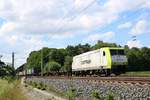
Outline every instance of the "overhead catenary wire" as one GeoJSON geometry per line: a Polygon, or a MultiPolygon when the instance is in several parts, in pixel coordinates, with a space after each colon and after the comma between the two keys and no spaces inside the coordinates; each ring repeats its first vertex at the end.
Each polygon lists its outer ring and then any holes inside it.
{"type": "MultiPolygon", "coordinates": [[[[72,21],[73,20],[79,15],[93,5],[96,1],[97,0],[92,0],[92,2],[88,4],[85,8],[81,9],[80,11],[75,14],[72,15],[70,20],[67,21],[72,21]],[[78,15],[77,16],[77,14],[78,14],[78,15]]],[[[64,15],[62,19],[58,24],[57,22],[57,25],[61,25],[62,26],[58,27],[59,28],[55,31],[58,32],[62,31],[62,29],[66,24],[67,23],[63,23],[66,21],[62,21],[65,19],[66,15],[64,15]]],[[[73,8],[72,9],[73,11],[73,8]]],[[[71,10],[70,9],[70,11],[71,11],[71,10]]]]}

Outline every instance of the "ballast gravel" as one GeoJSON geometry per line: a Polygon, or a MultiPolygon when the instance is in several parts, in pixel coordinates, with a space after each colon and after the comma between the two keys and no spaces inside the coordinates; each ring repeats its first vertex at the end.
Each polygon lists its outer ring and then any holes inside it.
{"type": "Polygon", "coordinates": [[[29,77],[31,78],[27,78],[26,81],[42,82],[47,85],[50,86],[54,87],[57,91],[65,93],[66,92],[71,88],[75,88],[76,90],[76,98],[83,98],[80,100],[92,100],[92,93],[93,91],[97,91],[99,94],[100,98],[104,97],[105,99],[107,95],[110,94],[114,96],[115,100],[150,100],[150,87],[149,85],[131,84],[117,83],[99,82],[90,82],[82,80],[60,79],[54,79],[48,78],[50,79],[42,78],[35,78],[29,77]]]}

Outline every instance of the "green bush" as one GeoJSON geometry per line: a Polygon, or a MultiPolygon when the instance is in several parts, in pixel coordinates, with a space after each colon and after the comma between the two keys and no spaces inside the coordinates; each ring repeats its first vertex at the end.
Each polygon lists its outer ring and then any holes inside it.
{"type": "Polygon", "coordinates": [[[111,93],[109,93],[106,98],[106,100],[115,100],[114,97],[115,96],[111,93]]]}
{"type": "Polygon", "coordinates": [[[74,100],[74,99],[76,95],[76,89],[74,88],[72,88],[68,90],[67,93],[67,100],[74,100]]]}
{"type": "Polygon", "coordinates": [[[116,100],[114,98],[114,94],[111,92],[108,93],[106,97],[100,96],[100,94],[96,91],[94,90],[92,93],[93,100],[116,100]]]}
{"type": "Polygon", "coordinates": [[[41,87],[40,83],[37,83],[37,88],[40,89],[41,89],[41,87]]]}
{"type": "Polygon", "coordinates": [[[98,92],[94,90],[92,93],[92,96],[94,100],[99,100],[100,96],[99,98],[99,93],[98,92]]]}
{"type": "Polygon", "coordinates": [[[47,85],[41,82],[38,82],[40,83],[30,81],[28,84],[35,88],[41,89],[42,90],[46,90],[47,86],[47,85]]]}
{"type": "Polygon", "coordinates": [[[59,72],[59,71],[61,67],[62,66],[58,63],[54,61],[50,61],[45,65],[44,70],[45,72],[44,73],[48,74],[48,72],[59,72]]]}
{"type": "Polygon", "coordinates": [[[42,90],[46,90],[47,85],[43,84],[45,83],[40,82],[39,85],[40,83],[40,89],[42,90]]]}
{"type": "Polygon", "coordinates": [[[11,76],[5,76],[3,79],[7,80],[9,84],[10,83],[14,82],[17,78],[12,76],[11,76]]]}
{"type": "Polygon", "coordinates": [[[33,82],[32,85],[35,89],[37,87],[37,83],[35,82],[33,82]]]}

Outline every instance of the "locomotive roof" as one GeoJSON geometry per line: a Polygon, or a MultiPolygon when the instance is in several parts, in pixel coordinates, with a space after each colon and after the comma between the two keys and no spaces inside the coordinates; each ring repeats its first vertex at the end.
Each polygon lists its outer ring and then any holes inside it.
{"type": "Polygon", "coordinates": [[[125,48],[117,47],[104,47],[99,49],[98,49],[86,52],[78,55],[74,56],[74,58],[82,56],[93,53],[100,51],[102,49],[108,49],[119,50],[123,50],[125,48]]]}

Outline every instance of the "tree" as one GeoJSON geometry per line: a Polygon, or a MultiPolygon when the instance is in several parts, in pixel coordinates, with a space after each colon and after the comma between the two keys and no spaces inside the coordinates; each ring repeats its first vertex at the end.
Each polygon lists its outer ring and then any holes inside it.
{"type": "Polygon", "coordinates": [[[45,65],[44,70],[46,73],[51,72],[59,72],[59,71],[61,67],[62,66],[58,63],[54,61],[51,61],[49,62],[45,65]]]}
{"type": "MultiPolygon", "coordinates": [[[[99,41],[94,45],[92,46],[88,44],[80,44],[72,46],[72,45],[67,46],[64,50],[64,48],[62,49],[51,48],[45,47],[42,49],[38,51],[35,51],[31,52],[27,60],[27,64],[28,68],[32,68],[38,72],[42,71],[41,70],[41,54],[43,51],[43,64],[44,66],[48,66],[47,63],[52,62],[52,61],[57,63],[61,66],[64,66],[60,69],[63,71],[67,72],[71,72],[71,68],[72,60],[73,57],[82,53],[87,52],[91,50],[99,49],[103,47],[122,47],[114,43],[110,43],[101,41],[99,41]]],[[[141,48],[131,48],[131,49],[126,45],[124,46],[125,50],[128,60],[128,65],[129,65],[128,69],[133,70],[137,70],[150,69],[149,64],[150,66],[150,48],[145,47],[141,48]]],[[[48,67],[45,67],[45,70],[48,70],[48,67]]]]}
{"type": "Polygon", "coordinates": [[[0,77],[9,76],[15,76],[15,69],[11,66],[7,65],[3,62],[0,60],[0,77]]]}
{"type": "Polygon", "coordinates": [[[5,63],[0,60],[0,66],[6,65],[5,64],[5,63]]]}
{"type": "Polygon", "coordinates": [[[65,57],[67,54],[66,50],[64,49],[55,49],[50,52],[49,61],[54,61],[58,63],[62,66],[64,65],[64,61],[65,57]]]}
{"type": "Polygon", "coordinates": [[[10,66],[6,65],[2,65],[4,66],[0,66],[0,77],[9,76],[15,76],[15,69],[10,66]]]}
{"type": "Polygon", "coordinates": [[[104,42],[99,40],[93,47],[92,45],[92,48],[93,50],[102,48],[103,47],[120,47],[120,46],[114,43],[110,43],[104,42]]]}
{"type": "MultiPolygon", "coordinates": [[[[142,54],[140,54],[140,50],[137,48],[133,48],[129,50],[127,54],[129,67],[128,69],[131,70],[137,70],[137,67],[139,67],[140,62],[140,58],[138,57],[142,54]],[[139,66],[137,66],[137,65],[138,65],[139,66]]],[[[140,68],[138,68],[138,69],[139,69],[140,68]]]]}
{"type": "Polygon", "coordinates": [[[142,48],[141,49],[141,57],[142,55],[141,60],[142,60],[141,63],[144,71],[145,70],[150,70],[150,48],[144,47],[142,48]]]}
{"type": "Polygon", "coordinates": [[[125,48],[128,60],[128,65],[129,65],[128,69],[134,71],[139,70],[137,71],[144,70],[150,70],[150,65],[149,67],[150,63],[150,49],[146,47],[140,48],[141,49],[137,48],[133,47],[135,48],[128,49],[130,48],[125,48]]]}
{"type": "Polygon", "coordinates": [[[130,49],[129,49],[128,45],[125,45],[124,47],[126,55],[128,53],[130,49]]]}
{"type": "Polygon", "coordinates": [[[72,64],[72,57],[71,56],[67,56],[66,55],[65,60],[63,68],[63,71],[70,73],[72,70],[72,66],[71,68],[72,64]]]}
{"type": "Polygon", "coordinates": [[[66,51],[67,51],[67,55],[70,56],[74,56],[78,54],[78,52],[77,48],[76,48],[73,46],[69,46],[71,45],[67,46],[66,51]]]}
{"type": "Polygon", "coordinates": [[[27,64],[28,66],[26,67],[31,68],[40,68],[41,60],[41,52],[39,51],[33,51],[33,53],[32,51],[27,59],[27,64]]]}
{"type": "Polygon", "coordinates": [[[91,46],[88,44],[83,45],[79,44],[75,46],[67,46],[66,51],[67,51],[67,55],[72,57],[78,55],[82,53],[87,52],[91,50],[91,46]]]}
{"type": "Polygon", "coordinates": [[[91,49],[90,45],[88,44],[83,45],[79,44],[76,46],[75,47],[77,50],[77,54],[79,54],[90,51],[91,49]]]}

